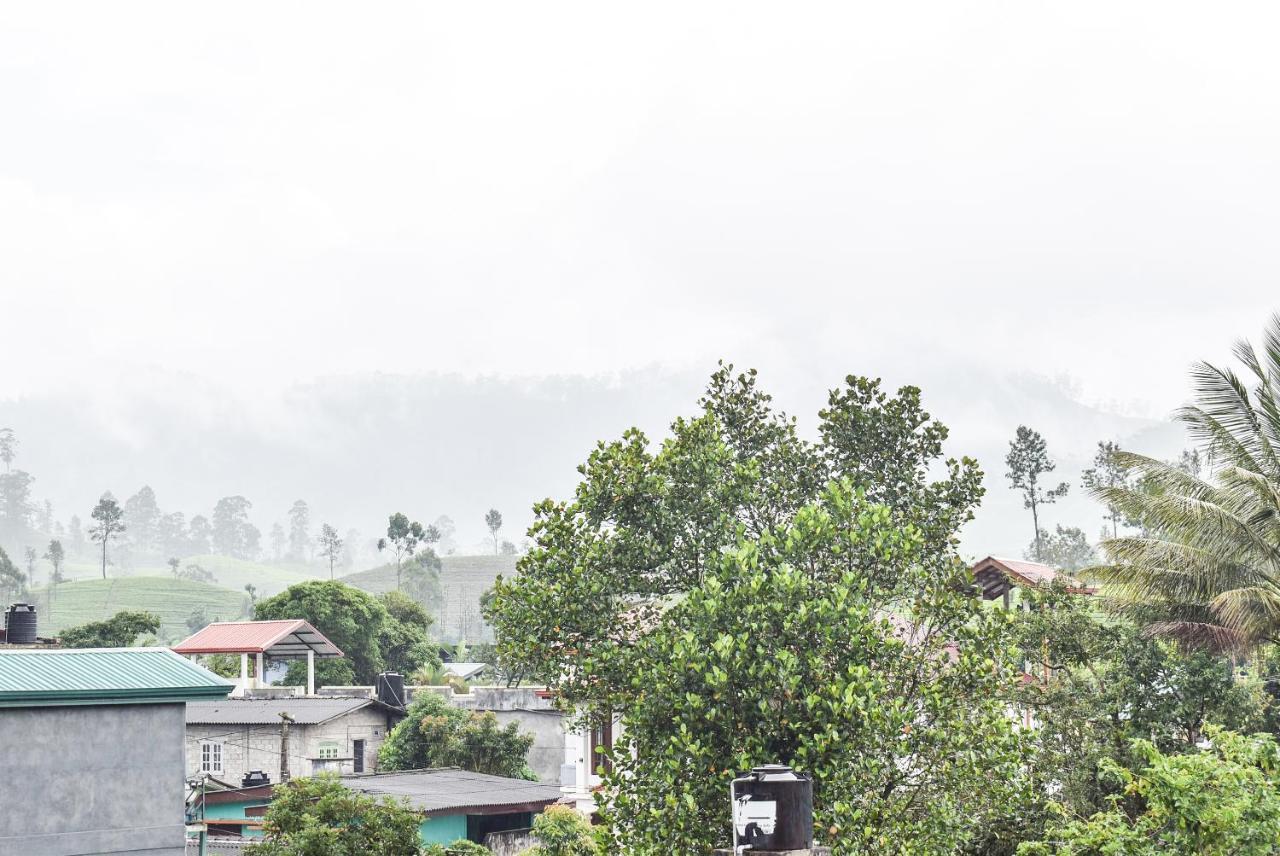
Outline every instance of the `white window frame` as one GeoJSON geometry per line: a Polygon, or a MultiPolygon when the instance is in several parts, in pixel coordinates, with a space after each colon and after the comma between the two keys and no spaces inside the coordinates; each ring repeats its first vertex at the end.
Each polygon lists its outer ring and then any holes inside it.
{"type": "Polygon", "coordinates": [[[322,760],[335,760],[339,759],[341,752],[341,746],[339,741],[333,741],[328,740],[320,742],[317,749],[317,759],[322,760]]]}
{"type": "Polygon", "coordinates": [[[223,765],[224,759],[224,743],[215,741],[201,741],[200,746],[200,768],[202,772],[213,773],[220,773],[224,771],[223,765]]]}

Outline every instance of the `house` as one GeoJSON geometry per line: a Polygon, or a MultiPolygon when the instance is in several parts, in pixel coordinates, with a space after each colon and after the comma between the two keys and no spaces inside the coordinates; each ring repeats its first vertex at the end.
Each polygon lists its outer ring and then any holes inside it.
{"type": "Polygon", "coordinates": [[[375,772],[378,752],[389,730],[404,716],[402,710],[370,697],[344,698],[282,696],[270,698],[232,698],[188,704],[186,712],[186,773],[188,777],[208,776],[238,786],[251,771],[265,772],[271,781],[279,782],[282,770],[282,712],[291,716],[288,740],[287,771],[293,776],[305,776],[324,771],[345,774],[375,772]]]}
{"type": "Polygon", "coordinates": [[[1013,590],[1020,587],[1037,587],[1058,582],[1066,585],[1068,592],[1090,595],[1095,594],[1097,590],[1050,566],[1030,561],[1005,559],[989,556],[975,563],[970,569],[983,598],[988,601],[1000,598],[1006,608],[1010,607],[1013,590]]]}
{"type": "Polygon", "coordinates": [[[560,789],[552,785],[447,768],[347,776],[341,778],[343,786],[374,797],[390,797],[402,801],[421,814],[420,836],[423,844],[444,843],[465,839],[482,844],[489,834],[529,828],[535,815],[561,798],[560,789]]]}
{"type": "Polygon", "coordinates": [[[0,650],[0,745],[4,751],[0,772],[0,856],[62,856],[121,853],[174,856],[184,853],[185,826],[183,805],[185,705],[225,698],[233,684],[164,648],[0,650]]]}

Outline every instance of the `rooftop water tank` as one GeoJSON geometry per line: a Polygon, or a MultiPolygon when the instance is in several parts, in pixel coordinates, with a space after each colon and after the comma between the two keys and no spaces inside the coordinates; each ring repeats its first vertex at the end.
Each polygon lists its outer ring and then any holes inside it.
{"type": "Polygon", "coordinates": [[[13,603],[5,613],[6,643],[11,644],[34,644],[37,640],[37,622],[36,607],[30,604],[22,603],[13,603]]]}

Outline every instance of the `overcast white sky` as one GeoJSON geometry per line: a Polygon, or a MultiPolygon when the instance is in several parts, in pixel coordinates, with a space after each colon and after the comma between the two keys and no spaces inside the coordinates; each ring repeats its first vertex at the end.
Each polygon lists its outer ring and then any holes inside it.
{"type": "Polygon", "coordinates": [[[1280,7],[1267,3],[1108,2],[983,2],[790,4],[412,3],[11,3],[0,18],[0,398],[118,384],[168,371],[243,390],[271,390],[318,376],[375,371],[518,375],[597,374],[653,365],[701,372],[722,355],[785,377],[836,379],[850,370],[974,389],[1009,371],[1067,379],[1081,400],[1158,417],[1183,400],[1186,364],[1197,358],[1224,359],[1234,337],[1256,334],[1277,300],[1280,157],[1280,62],[1274,49],[1280,7]]]}
{"type": "Polygon", "coordinates": [[[744,362],[805,364],[883,354],[940,366],[962,353],[985,364],[1073,377],[1092,399],[1146,402],[1161,413],[1180,399],[1186,361],[1223,353],[1233,336],[1255,333],[1275,301],[1280,132],[1274,3],[1072,3],[644,4],[624,11],[611,4],[124,3],[10,4],[0,23],[0,230],[5,324],[4,392],[14,394],[158,364],[251,385],[348,371],[597,372],[655,363],[697,366],[724,353],[744,362]]]}

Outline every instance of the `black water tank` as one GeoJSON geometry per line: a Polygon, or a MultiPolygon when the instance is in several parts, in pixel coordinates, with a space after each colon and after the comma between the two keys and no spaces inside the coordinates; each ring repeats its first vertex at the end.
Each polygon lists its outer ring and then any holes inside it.
{"type": "Polygon", "coordinates": [[[37,642],[37,618],[35,605],[21,603],[14,603],[8,609],[5,614],[6,642],[10,644],[31,644],[37,642]]]}
{"type": "Polygon", "coordinates": [[[245,774],[242,778],[242,787],[247,788],[267,785],[270,784],[270,776],[261,770],[254,770],[245,774]]]}
{"type": "Polygon", "coordinates": [[[377,675],[375,687],[375,696],[377,700],[392,706],[402,708],[406,707],[405,696],[405,684],[403,675],[393,672],[384,672],[377,675]]]}
{"type": "Polygon", "coordinates": [[[738,844],[749,844],[755,850],[777,851],[806,850],[812,848],[813,832],[812,779],[795,773],[789,767],[780,765],[767,765],[754,768],[751,773],[736,779],[733,784],[733,820],[738,844]]]}

